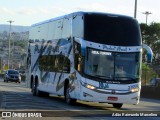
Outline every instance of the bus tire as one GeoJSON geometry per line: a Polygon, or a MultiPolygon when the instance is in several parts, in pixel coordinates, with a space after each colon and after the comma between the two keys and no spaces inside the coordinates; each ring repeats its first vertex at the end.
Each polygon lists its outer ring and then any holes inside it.
{"type": "Polygon", "coordinates": [[[66,87],[65,94],[65,99],[66,103],[72,105],[76,103],[76,99],[71,98],[69,92],[70,88],[69,87],[69,83],[66,87]]]}
{"type": "Polygon", "coordinates": [[[33,81],[32,84],[32,92],[33,96],[44,97],[48,97],[49,95],[49,93],[45,92],[43,92],[39,90],[38,90],[37,86],[38,88],[38,81],[36,82],[37,81],[33,81]]]}
{"type": "Polygon", "coordinates": [[[114,103],[112,104],[114,108],[121,108],[123,105],[124,104],[118,103],[114,103]]]}
{"type": "Polygon", "coordinates": [[[36,81],[32,81],[32,85],[31,83],[32,87],[31,85],[31,91],[33,96],[36,96],[36,92],[37,86],[35,82],[36,81]]]}
{"type": "Polygon", "coordinates": [[[38,82],[34,80],[33,79],[32,86],[32,92],[33,96],[41,96],[41,92],[39,91],[37,87],[38,87],[38,82]]]}
{"type": "Polygon", "coordinates": [[[49,97],[49,93],[47,92],[39,91],[38,89],[39,96],[42,97],[49,97]]]}
{"type": "Polygon", "coordinates": [[[43,92],[39,90],[38,90],[37,86],[38,88],[38,83],[36,83],[35,94],[35,96],[42,97],[44,96],[43,92]]]}

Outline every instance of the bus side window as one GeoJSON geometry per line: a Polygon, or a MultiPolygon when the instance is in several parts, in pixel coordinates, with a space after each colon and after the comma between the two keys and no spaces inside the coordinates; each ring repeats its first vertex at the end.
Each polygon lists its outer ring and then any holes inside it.
{"type": "Polygon", "coordinates": [[[63,70],[64,58],[64,56],[60,55],[58,57],[58,62],[57,60],[58,64],[58,72],[62,72],[63,70]]]}
{"type": "Polygon", "coordinates": [[[45,71],[46,69],[46,65],[47,57],[45,56],[40,56],[39,63],[39,68],[41,71],[45,71]]]}
{"type": "Polygon", "coordinates": [[[66,56],[64,59],[63,68],[63,72],[68,73],[70,73],[70,61],[66,56]]]}
{"type": "Polygon", "coordinates": [[[74,65],[75,69],[79,72],[81,72],[81,64],[82,60],[81,53],[81,45],[78,43],[74,42],[74,65]]]}

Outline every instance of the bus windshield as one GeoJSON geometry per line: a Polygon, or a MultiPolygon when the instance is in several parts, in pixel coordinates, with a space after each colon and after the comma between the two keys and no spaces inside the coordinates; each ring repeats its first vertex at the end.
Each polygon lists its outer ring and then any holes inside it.
{"type": "Polygon", "coordinates": [[[85,62],[85,68],[84,73],[89,76],[95,78],[102,79],[119,80],[131,80],[139,78],[140,60],[140,56],[138,52],[131,53],[113,52],[108,52],[95,49],[87,48],[87,54],[85,62]]]}

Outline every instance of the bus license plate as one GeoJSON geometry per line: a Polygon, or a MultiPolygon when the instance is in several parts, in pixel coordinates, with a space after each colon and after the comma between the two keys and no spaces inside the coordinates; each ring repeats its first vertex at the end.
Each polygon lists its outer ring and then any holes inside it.
{"type": "Polygon", "coordinates": [[[118,99],[118,97],[115,97],[109,96],[107,100],[113,101],[117,101],[118,99]]]}

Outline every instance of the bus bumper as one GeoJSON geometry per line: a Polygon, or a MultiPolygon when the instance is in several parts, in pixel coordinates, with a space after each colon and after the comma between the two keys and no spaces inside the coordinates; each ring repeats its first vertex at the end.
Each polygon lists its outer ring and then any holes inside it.
{"type": "Polygon", "coordinates": [[[112,94],[108,94],[104,92],[102,93],[98,91],[93,90],[83,87],[82,92],[81,90],[80,100],[88,101],[93,102],[97,102],[112,103],[120,103],[124,104],[122,103],[129,104],[137,104],[139,103],[140,95],[140,91],[132,93],[124,94],[118,94],[114,93],[112,94]]]}

